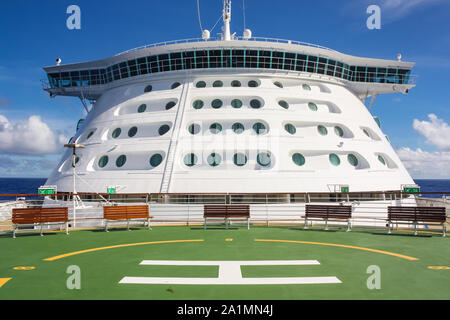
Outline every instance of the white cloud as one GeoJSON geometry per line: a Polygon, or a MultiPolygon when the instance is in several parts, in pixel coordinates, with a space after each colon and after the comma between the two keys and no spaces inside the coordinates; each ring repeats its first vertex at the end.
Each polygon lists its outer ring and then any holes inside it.
{"type": "Polygon", "coordinates": [[[0,153],[24,155],[39,155],[60,153],[62,150],[62,145],[67,142],[68,138],[61,134],[54,133],[49,127],[48,125],[41,120],[40,116],[35,115],[31,116],[25,121],[15,123],[11,123],[5,116],[0,115],[0,153]]]}
{"type": "Polygon", "coordinates": [[[426,178],[430,179],[435,178],[439,178],[443,179],[450,178],[450,152],[428,152],[420,149],[412,150],[406,146],[397,150],[396,151],[403,164],[413,178],[426,178]]]}
{"type": "Polygon", "coordinates": [[[430,121],[420,121],[414,118],[413,124],[413,128],[427,139],[426,142],[434,146],[440,150],[446,151],[450,151],[450,126],[443,120],[439,118],[434,114],[429,114],[428,117],[430,121]]]}

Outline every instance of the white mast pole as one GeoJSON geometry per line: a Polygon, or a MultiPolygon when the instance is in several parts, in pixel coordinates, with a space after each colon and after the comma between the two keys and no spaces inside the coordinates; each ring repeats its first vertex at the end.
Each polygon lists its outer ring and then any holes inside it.
{"type": "Polygon", "coordinates": [[[227,41],[231,40],[230,24],[231,18],[231,0],[224,0],[223,17],[224,26],[223,29],[223,40],[227,41]]]}

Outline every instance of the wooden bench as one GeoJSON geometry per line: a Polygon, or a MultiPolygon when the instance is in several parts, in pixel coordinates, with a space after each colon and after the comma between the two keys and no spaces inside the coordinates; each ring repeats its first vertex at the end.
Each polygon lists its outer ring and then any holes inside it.
{"type": "MultiPolygon", "coordinates": [[[[52,207],[46,208],[13,208],[12,211],[13,237],[14,239],[16,237],[16,233],[20,225],[28,225],[33,226],[33,230],[36,225],[40,225],[40,231],[41,237],[43,234],[43,225],[61,224],[65,224],[66,234],[68,234],[68,207],[52,207]]],[[[26,229],[27,233],[32,230],[26,229]]]]}
{"type": "Polygon", "coordinates": [[[343,205],[305,205],[305,216],[304,229],[308,229],[307,224],[308,220],[312,220],[317,219],[325,220],[325,230],[328,230],[328,220],[336,220],[340,221],[345,220],[347,221],[347,233],[351,228],[352,207],[343,205]]]}
{"type": "Polygon", "coordinates": [[[142,221],[147,224],[148,228],[151,229],[150,223],[150,219],[154,217],[149,215],[149,205],[134,205],[132,206],[103,206],[103,218],[106,220],[105,225],[105,231],[109,232],[108,231],[108,223],[113,222],[120,222],[127,221],[127,229],[130,230],[129,227],[130,221],[142,221]]]}
{"type": "Polygon", "coordinates": [[[392,233],[391,232],[391,227],[394,220],[396,224],[414,224],[414,235],[417,235],[417,225],[427,225],[432,224],[437,225],[441,225],[442,227],[443,236],[446,237],[446,211],[445,207],[410,207],[388,206],[388,234],[392,233]]]}
{"type": "Polygon", "coordinates": [[[230,220],[246,220],[248,230],[250,227],[250,205],[204,205],[204,229],[206,229],[208,219],[219,220],[224,220],[226,228],[227,230],[230,220]]]}

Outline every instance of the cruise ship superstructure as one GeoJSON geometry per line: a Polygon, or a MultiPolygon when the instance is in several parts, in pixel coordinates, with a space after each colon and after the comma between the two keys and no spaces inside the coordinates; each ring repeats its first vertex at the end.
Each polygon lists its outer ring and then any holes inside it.
{"type": "MultiPolygon", "coordinates": [[[[83,182],[76,183],[78,193],[104,193],[113,185],[117,193],[227,193],[262,194],[316,192],[321,193],[341,191],[359,192],[401,190],[402,185],[415,184],[382,131],[378,119],[371,114],[367,104],[381,94],[399,92],[405,94],[414,86],[411,73],[414,63],[398,60],[385,60],[352,56],[319,46],[292,41],[252,37],[248,29],[241,38],[230,34],[228,12],[224,10],[224,32],[220,39],[211,39],[205,32],[203,39],[174,41],[141,47],[102,60],[46,67],[49,85],[46,89],[52,96],[60,95],[78,97],[92,102],[87,114],[71,141],[85,146],[77,151],[76,164],[77,174],[83,182]]],[[[47,181],[47,185],[56,185],[59,192],[71,192],[73,188],[72,153],[68,149],[47,181]]]]}

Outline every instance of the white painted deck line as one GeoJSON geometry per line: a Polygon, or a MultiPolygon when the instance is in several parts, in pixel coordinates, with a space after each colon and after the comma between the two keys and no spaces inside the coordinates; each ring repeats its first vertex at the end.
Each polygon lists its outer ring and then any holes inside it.
{"type": "Polygon", "coordinates": [[[170,284],[193,285],[266,285],[289,284],[330,284],[343,283],[336,277],[333,276],[329,277],[298,277],[276,278],[242,278],[237,281],[231,281],[227,279],[215,278],[173,278],[151,277],[125,277],[118,283],[123,284],[170,284]]]}
{"type": "Polygon", "coordinates": [[[317,260],[273,260],[251,261],[185,261],[163,260],[143,260],[139,265],[165,265],[188,266],[219,266],[219,276],[216,278],[193,278],[171,277],[125,277],[118,283],[125,284],[176,284],[199,285],[256,285],[279,284],[319,284],[342,283],[339,279],[333,276],[327,277],[278,277],[256,278],[242,278],[241,265],[268,265],[321,265],[317,260]]]}
{"type": "Polygon", "coordinates": [[[139,265],[172,265],[195,266],[216,266],[232,264],[243,265],[280,265],[321,265],[317,260],[260,260],[240,261],[236,260],[218,261],[187,261],[183,260],[179,261],[175,260],[143,260],[139,265]]]}

